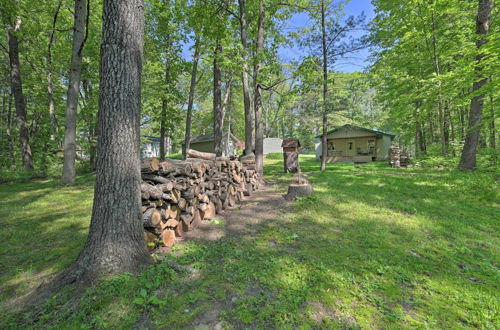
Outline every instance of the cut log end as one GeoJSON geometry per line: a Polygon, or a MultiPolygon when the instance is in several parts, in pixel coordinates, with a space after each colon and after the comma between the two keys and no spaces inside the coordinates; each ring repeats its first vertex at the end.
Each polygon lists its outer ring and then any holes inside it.
{"type": "Polygon", "coordinates": [[[284,197],[288,200],[293,200],[300,197],[311,195],[313,192],[312,186],[309,184],[302,184],[300,185],[296,184],[292,184],[288,186],[288,192],[286,196],[284,197]]]}

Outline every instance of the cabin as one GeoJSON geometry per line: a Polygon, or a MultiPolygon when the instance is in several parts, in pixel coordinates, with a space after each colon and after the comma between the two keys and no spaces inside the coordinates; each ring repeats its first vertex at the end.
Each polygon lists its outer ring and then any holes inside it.
{"type": "MultiPolygon", "coordinates": [[[[189,148],[197,151],[215,153],[214,144],[214,134],[207,134],[191,137],[190,142],[189,148]]],[[[230,156],[235,154],[238,147],[239,142],[240,142],[238,138],[232,134],[225,133],[223,136],[222,142],[223,156],[230,156]]]]}
{"type": "MultiPolygon", "coordinates": [[[[333,129],[327,132],[327,162],[350,162],[361,163],[375,161],[385,161],[389,159],[389,148],[395,135],[377,130],[365,128],[348,124],[333,129]]],[[[316,159],[321,161],[322,149],[322,134],[316,137],[316,159]]]]}

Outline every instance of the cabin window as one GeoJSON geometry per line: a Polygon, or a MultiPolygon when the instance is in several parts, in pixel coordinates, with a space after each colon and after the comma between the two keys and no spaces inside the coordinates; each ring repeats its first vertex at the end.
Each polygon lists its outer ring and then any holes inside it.
{"type": "Polygon", "coordinates": [[[351,150],[352,150],[353,146],[353,142],[348,142],[348,149],[351,150]]]}
{"type": "Polygon", "coordinates": [[[334,142],[328,142],[328,150],[335,150],[335,147],[334,142]]]}

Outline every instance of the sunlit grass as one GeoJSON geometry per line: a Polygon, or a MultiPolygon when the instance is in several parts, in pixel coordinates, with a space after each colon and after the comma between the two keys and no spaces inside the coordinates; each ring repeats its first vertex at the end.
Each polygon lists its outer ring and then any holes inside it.
{"type": "MultiPolygon", "coordinates": [[[[126,275],[103,281],[87,293],[77,305],[67,302],[63,295],[49,302],[44,310],[26,324],[19,323],[23,315],[9,313],[1,327],[108,328],[130,328],[136,325],[152,328],[194,327],[206,312],[215,310],[223,325],[229,328],[383,328],[495,328],[499,322],[499,263],[498,188],[493,174],[421,169],[391,169],[384,163],[367,164],[356,167],[351,164],[328,164],[327,171],[319,173],[319,163],[310,155],[301,156],[301,169],[313,184],[315,192],[312,196],[298,200],[258,227],[256,234],[209,243],[188,242],[175,248],[168,260],[197,270],[196,276],[172,271],[166,264],[161,264],[137,277],[126,275]]],[[[27,290],[47,275],[60,270],[74,259],[84,243],[92,200],[92,179],[87,177],[76,187],[68,187],[49,181],[0,184],[1,247],[2,281],[1,299],[6,300],[27,290]]],[[[283,192],[293,174],[283,174],[282,160],[278,157],[266,161],[266,178],[283,192]]]]}

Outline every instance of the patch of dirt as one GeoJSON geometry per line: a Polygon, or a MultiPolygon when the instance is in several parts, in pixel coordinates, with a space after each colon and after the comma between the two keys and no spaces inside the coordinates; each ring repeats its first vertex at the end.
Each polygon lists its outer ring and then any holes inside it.
{"type": "Polygon", "coordinates": [[[357,327],[357,323],[355,319],[351,316],[345,316],[342,312],[332,308],[327,307],[323,303],[315,301],[307,301],[307,305],[311,307],[314,311],[309,315],[313,320],[319,324],[323,323],[324,318],[329,320],[341,323],[343,327],[348,328],[357,327]]]}
{"type": "MultiPolygon", "coordinates": [[[[252,196],[247,197],[234,207],[226,210],[222,214],[218,214],[213,221],[202,221],[202,224],[196,229],[186,233],[184,237],[176,243],[181,244],[190,241],[210,242],[225,238],[236,237],[240,237],[246,235],[250,236],[258,233],[258,225],[266,221],[274,221],[282,217],[282,210],[286,207],[287,201],[284,199],[282,194],[285,187],[274,182],[269,182],[258,190],[253,192],[252,196]]],[[[226,301],[215,301],[204,311],[200,312],[190,326],[194,329],[223,329],[227,324],[219,319],[219,315],[221,312],[231,308],[240,297],[236,296],[226,301]]],[[[257,287],[250,287],[244,295],[252,296],[261,294],[261,289],[257,287]]],[[[271,245],[276,245],[276,242],[270,242],[271,245]]]]}
{"type": "Polygon", "coordinates": [[[236,237],[244,235],[251,235],[257,231],[257,225],[265,221],[273,221],[281,217],[280,211],[285,207],[286,203],[281,191],[283,188],[275,184],[268,184],[258,190],[234,207],[226,210],[223,213],[216,216],[215,220],[209,221],[203,221],[201,225],[196,229],[187,233],[183,238],[183,242],[191,240],[198,241],[215,241],[225,237],[236,237]]]}

